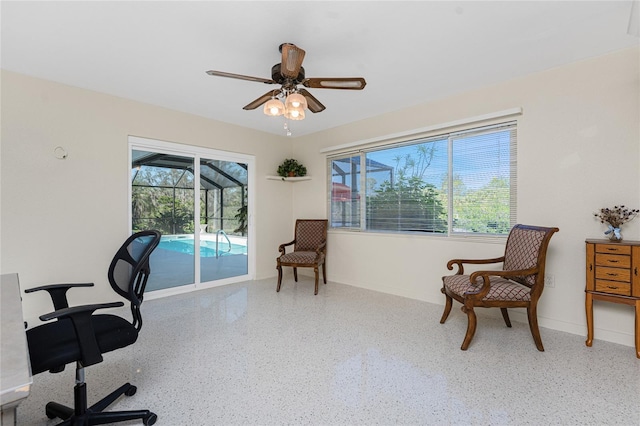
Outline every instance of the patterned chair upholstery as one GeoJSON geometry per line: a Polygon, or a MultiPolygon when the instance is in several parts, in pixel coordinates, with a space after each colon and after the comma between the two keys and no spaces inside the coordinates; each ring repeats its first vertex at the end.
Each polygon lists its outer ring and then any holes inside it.
{"type": "Polygon", "coordinates": [[[468,327],[461,349],[466,351],[474,335],[477,322],[474,307],[499,307],[507,327],[512,327],[506,308],[526,307],[531,334],[539,351],[544,351],[537,323],[537,303],[543,291],[545,266],[547,248],[552,235],[560,229],[522,225],[518,224],[513,227],[508,237],[504,256],[498,258],[474,260],[464,259],[452,259],[447,264],[447,269],[452,270],[454,265],[458,266],[457,274],[443,277],[442,292],[446,298],[445,307],[440,323],[444,324],[451,310],[453,298],[463,304],[462,311],[466,313],[468,318],[468,327]],[[502,262],[502,270],[482,270],[474,272],[470,275],[465,275],[463,264],[490,264],[502,262]]]}
{"type": "Polygon", "coordinates": [[[281,290],[282,272],[282,266],[286,266],[293,267],[294,277],[295,281],[298,282],[297,267],[310,267],[314,268],[315,276],[315,295],[318,295],[319,269],[321,264],[324,284],[326,284],[326,262],[325,264],[328,220],[322,219],[296,219],[294,240],[280,245],[279,248],[280,255],[277,259],[278,280],[277,289],[277,293],[281,290]],[[293,245],[293,251],[286,254],[286,247],[293,245]]]}

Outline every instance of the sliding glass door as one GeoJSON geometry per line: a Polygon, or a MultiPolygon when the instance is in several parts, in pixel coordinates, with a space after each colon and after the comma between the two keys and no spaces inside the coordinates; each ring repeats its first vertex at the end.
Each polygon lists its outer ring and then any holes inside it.
{"type": "Polygon", "coordinates": [[[130,137],[131,179],[130,191],[132,232],[144,229],[158,229],[164,236],[151,258],[151,274],[146,291],[162,294],[187,291],[204,286],[218,285],[253,278],[250,216],[251,208],[249,184],[250,172],[253,167],[253,158],[249,156],[130,137]]]}
{"type": "Polygon", "coordinates": [[[131,192],[132,232],[148,229],[158,229],[163,235],[159,247],[154,251],[152,260],[153,272],[147,291],[163,289],[191,284],[195,284],[194,215],[194,159],[189,157],[152,151],[133,149],[131,153],[132,159],[131,178],[131,192]]]}
{"type": "Polygon", "coordinates": [[[247,259],[248,242],[247,235],[248,226],[247,221],[247,164],[229,161],[200,158],[200,180],[202,184],[200,191],[201,208],[200,215],[200,272],[201,280],[205,282],[246,274],[248,266],[247,259]]]}

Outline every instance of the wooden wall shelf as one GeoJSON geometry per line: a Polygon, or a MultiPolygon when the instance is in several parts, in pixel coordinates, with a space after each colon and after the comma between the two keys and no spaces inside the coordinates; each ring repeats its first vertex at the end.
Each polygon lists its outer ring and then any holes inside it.
{"type": "Polygon", "coordinates": [[[291,182],[295,182],[302,181],[311,180],[311,176],[295,177],[291,177],[271,176],[267,176],[266,178],[270,180],[277,180],[291,182]]]}

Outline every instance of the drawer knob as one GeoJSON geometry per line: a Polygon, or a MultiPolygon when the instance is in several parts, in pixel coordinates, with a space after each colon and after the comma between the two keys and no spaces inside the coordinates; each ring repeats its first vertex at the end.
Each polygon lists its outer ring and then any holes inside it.
{"type": "Polygon", "coordinates": [[[618,274],[616,273],[607,273],[608,276],[618,276],[618,274]]]}
{"type": "Polygon", "coordinates": [[[619,287],[613,286],[607,286],[607,288],[612,289],[616,289],[619,287]]]}
{"type": "Polygon", "coordinates": [[[620,261],[616,260],[609,260],[609,263],[617,263],[620,261]]]}

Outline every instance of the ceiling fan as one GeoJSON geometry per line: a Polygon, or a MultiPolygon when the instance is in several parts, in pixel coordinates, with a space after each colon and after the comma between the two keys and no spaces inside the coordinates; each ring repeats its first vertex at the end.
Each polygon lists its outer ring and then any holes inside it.
{"type": "Polygon", "coordinates": [[[243,107],[244,110],[254,110],[265,103],[264,113],[271,116],[285,115],[285,117],[295,120],[304,119],[304,109],[308,109],[314,113],[322,112],[326,107],[307,90],[297,86],[301,85],[307,88],[362,90],[366,84],[365,78],[353,77],[306,78],[302,63],[306,52],[294,44],[285,43],[278,46],[282,56],[281,63],[275,64],[271,70],[271,79],[262,78],[211,70],[206,73],[210,75],[259,82],[267,84],[278,84],[282,86],[278,89],[271,90],[243,107]],[[283,98],[283,102],[277,98],[283,98]]]}

